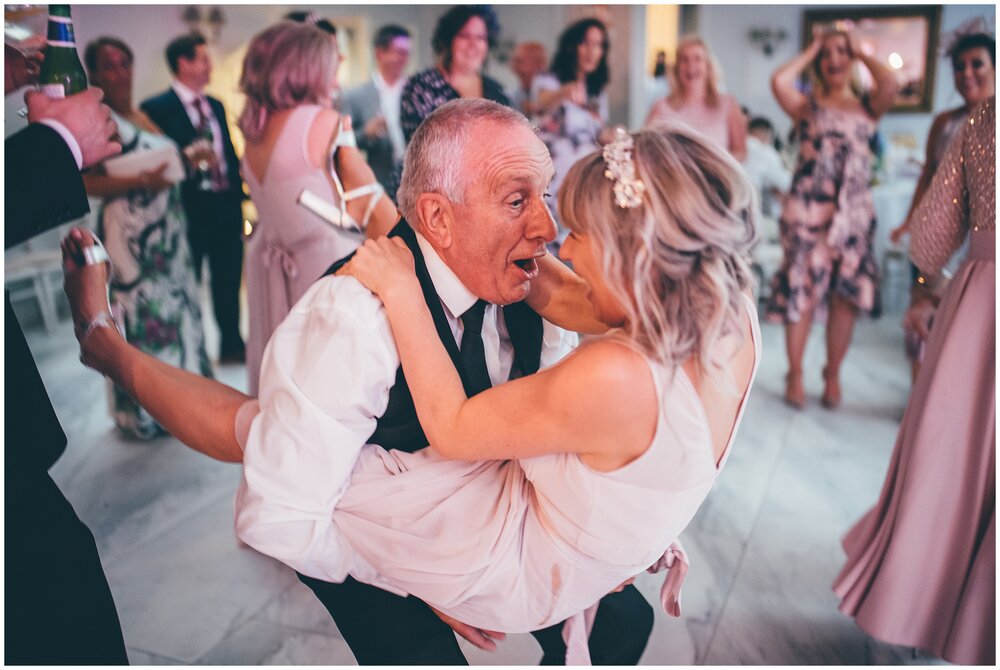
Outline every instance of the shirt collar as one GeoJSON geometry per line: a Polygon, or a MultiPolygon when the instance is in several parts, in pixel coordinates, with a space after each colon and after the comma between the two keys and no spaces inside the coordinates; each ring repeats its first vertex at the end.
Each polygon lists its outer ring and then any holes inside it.
{"type": "Polygon", "coordinates": [[[454,318],[459,319],[479,298],[469,291],[448,266],[444,262],[427,240],[418,232],[414,231],[416,239],[435,290],[446,308],[454,318]]]}
{"type": "Polygon", "coordinates": [[[170,85],[185,106],[190,106],[194,104],[196,100],[204,97],[204,94],[198,93],[182,83],[178,80],[174,79],[170,85]]]}
{"type": "Polygon", "coordinates": [[[390,85],[386,82],[377,68],[373,70],[372,77],[376,89],[381,92],[392,92],[401,91],[406,82],[406,77],[400,77],[394,85],[390,85]]]}

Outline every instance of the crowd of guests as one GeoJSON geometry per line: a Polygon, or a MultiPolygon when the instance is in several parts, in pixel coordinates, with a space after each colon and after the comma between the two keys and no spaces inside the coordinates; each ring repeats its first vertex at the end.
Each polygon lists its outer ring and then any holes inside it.
{"type": "MultiPolygon", "coordinates": [[[[761,353],[748,263],[754,238],[780,241],[781,257],[768,278],[766,317],[784,325],[787,361],[784,399],[793,409],[807,406],[804,355],[813,322],[826,322],[822,406],[834,410],[842,401],[840,374],[858,317],[880,311],[871,142],[898,89],[894,75],[848,32],[816,30],[808,47],[773,72],[771,91],[791,122],[797,155],[791,165],[777,152],[773,122],[750,114],[724,88],[722,73],[705,38],[689,35],[656,65],[670,89],[649,108],[643,130],[632,135],[610,121],[609,100],[611,34],[599,18],[579,19],[560,34],[550,62],[540,42],[518,43],[509,63],[518,83],[508,92],[485,69],[501,32],[489,6],[457,6],[442,14],[431,38],[435,64],[407,77],[412,37],[404,26],[383,25],[373,39],[375,69],[368,81],[341,93],[336,26],[311,12],[296,12],[251,39],[238,86],[247,100],[237,122],[247,144],[237,158],[221,102],[204,93],[213,69],[206,41],[197,34],[178,36],[166,48],[171,88],[137,105],[133,104],[133,50],[118,37],[98,37],[83,52],[90,83],[101,92],[123,154],[175,148],[173,159],[128,176],[114,175],[98,160],[78,161],[86,194],[99,199],[97,238],[76,230],[66,242],[67,285],[86,362],[110,377],[114,422],[142,440],[169,432],[200,452],[246,465],[236,518],[244,541],[296,568],[332,614],[361,662],[398,662],[346,619],[384,595],[376,587],[420,595],[431,607],[404,615],[437,634],[454,630],[487,647],[497,638],[490,623],[515,628],[493,604],[491,616],[439,589],[434,537],[412,535],[396,549],[431,565],[429,583],[393,573],[392,555],[372,556],[359,548],[387,543],[402,509],[363,507],[356,496],[379,500],[385,481],[354,482],[347,467],[338,496],[324,495],[319,518],[338,513],[347,538],[311,538],[295,556],[287,555],[292,530],[272,534],[274,510],[284,523],[307,524],[293,514],[312,509],[306,466],[327,476],[346,465],[316,459],[311,438],[359,431],[360,445],[391,416],[386,445],[410,451],[427,445],[422,426],[468,461],[548,455],[564,459],[567,446],[545,443],[545,433],[579,432],[580,489],[599,471],[621,471],[636,460],[668,459],[668,446],[649,448],[647,431],[612,441],[608,426],[583,415],[550,426],[542,398],[579,392],[609,370],[652,370],[655,386],[622,389],[620,408],[603,396],[603,412],[640,427],[666,395],[692,411],[711,404],[707,433],[684,448],[712,447],[711,467],[688,474],[700,487],[664,527],[630,529],[676,539],[725,463],[761,353]],[[462,366],[452,385],[445,369],[467,355],[444,342],[436,368],[424,363],[442,331],[460,335],[499,315],[495,306],[523,301],[549,321],[591,335],[622,327],[625,345],[599,338],[547,374],[518,351],[522,328],[512,315],[492,332],[505,372],[482,368],[483,386],[462,366]],[[362,249],[346,270],[377,295],[389,313],[356,333],[332,317],[334,298],[358,305],[353,317],[361,321],[369,299],[316,288],[330,264],[362,249]],[[505,449],[524,428],[482,440],[429,398],[451,391],[482,424],[515,405],[531,407],[532,447],[505,449]],[[207,260],[222,363],[246,362],[248,396],[213,381],[196,286],[207,260]],[[371,379],[358,414],[328,422],[355,401],[311,396],[316,370],[335,363],[371,379]],[[526,186],[502,209],[516,209],[516,233],[464,231],[463,217],[485,217],[496,184],[516,165],[526,186]],[[315,329],[354,344],[348,360],[300,346],[315,329]],[[263,434],[300,444],[304,464],[283,480],[286,454],[271,454],[263,434]],[[110,260],[107,318],[90,269],[110,260]],[[449,314],[415,315],[411,306],[436,290],[449,314]],[[250,327],[246,344],[239,331],[239,289],[246,279],[250,327]],[[250,197],[259,213],[250,237],[244,240],[242,202],[250,197]],[[585,299],[576,275],[541,252],[547,246],[593,287],[585,299]],[[742,393],[728,396],[716,382],[722,370],[742,393]],[[393,394],[404,371],[411,377],[403,401],[393,394]],[[304,423],[305,427],[283,425],[292,405],[304,423]],[[482,183],[468,180],[469,163],[483,168],[482,183]],[[302,205],[307,195],[329,205],[322,211],[302,205]],[[866,90],[856,80],[860,66],[872,76],[866,90]],[[483,278],[507,244],[494,278],[483,278]],[[442,288],[445,274],[468,290],[442,288]],[[686,391],[675,387],[677,369],[685,371],[686,391]],[[509,159],[500,132],[511,133],[509,159]],[[462,450],[473,438],[484,451],[462,450]],[[477,325],[465,319],[480,304],[477,325]],[[342,572],[316,567],[341,562],[342,572]]],[[[844,540],[849,560],[835,586],[844,610],[875,636],[963,663],[993,663],[994,564],[994,382],[991,371],[993,290],[995,40],[977,31],[959,36],[948,50],[962,106],[936,116],[927,141],[927,157],[906,221],[892,236],[912,235],[913,299],[905,319],[915,384],[881,499],[844,540]],[[942,293],[942,267],[968,237],[968,258],[942,293]],[[928,558],[928,524],[957,538],[928,558]],[[944,421],[956,422],[950,451],[936,448],[944,421]],[[931,523],[924,488],[951,491],[935,498],[931,523]],[[962,395],[950,391],[954,379],[965,379],[962,395]]],[[[603,656],[601,626],[592,631],[590,655],[634,664],[650,630],[634,586],[617,591],[615,615],[634,622],[629,654],[603,656]]],[[[462,497],[493,489],[480,469],[471,490],[445,459],[428,471],[425,459],[391,466],[464,482],[443,496],[435,518],[460,519],[462,497]]],[[[662,556],[669,566],[684,561],[682,549],[655,542],[633,546],[629,566],[662,556]]],[[[606,506],[662,504],[630,492],[645,486],[635,468],[606,506]]],[[[571,633],[556,644],[546,628],[537,635],[548,660],[577,658],[571,633]]],[[[519,575],[537,555],[496,557],[510,571],[507,595],[529,589],[519,575]]],[[[512,538],[485,519],[468,519],[507,546],[531,546],[531,533],[512,538]]],[[[570,519],[578,502],[553,480],[549,489],[556,507],[570,519]]],[[[614,564],[622,555],[572,543],[563,551],[614,564]]],[[[579,598],[567,593],[567,631],[583,624],[579,598]]],[[[459,653],[443,642],[425,660],[442,663],[459,653]]],[[[354,456],[372,464],[389,456],[360,448],[354,456]]],[[[401,603],[386,601],[372,610],[396,617],[401,603]]],[[[621,517],[606,519],[608,536],[620,532],[621,517]]],[[[526,503],[524,518],[552,514],[526,503]]],[[[454,587],[466,594],[484,586],[474,580],[454,587]]],[[[394,647],[416,655],[417,639],[394,647]]],[[[544,489],[548,470],[529,478],[544,489]]],[[[595,406],[583,396],[572,407],[595,406]]]]}

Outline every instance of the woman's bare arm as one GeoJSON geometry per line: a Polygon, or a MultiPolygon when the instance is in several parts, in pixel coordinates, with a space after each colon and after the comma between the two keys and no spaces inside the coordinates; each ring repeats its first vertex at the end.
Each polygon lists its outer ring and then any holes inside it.
{"type": "Polygon", "coordinates": [[[822,42],[820,35],[816,34],[811,44],[803,51],[795,56],[777,69],[771,77],[771,87],[777,101],[784,111],[794,120],[799,119],[808,101],[807,96],[797,89],[796,83],[800,75],[813,61],[821,48],[822,42]]]}
{"type": "Polygon", "coordinates": [[[491,388],[468,399],[460,378],[439,338],[412,269],[412,256],[399,240],[384,239],[364,243],[346,269],[382,298],[420,422],[431,445],[445,457],[469,460],[518,458],[550,453],[579,453],[593,466],[614,469],[642,453],[652,438],[656,423],[655,390],[647,365],[634,350],[610,341],[600,341],[584,346],[559,363],[538,373],[491,388]]]}
{"type": "MultiPolygon", "coordinates": [[[[329,153],[340,127],[340,114],[332,110],[323,110],[318,114],[309,132],[308,143],[311,164],[319,169],[323,169],[332,190],[336,193],[336,187],[330,175],[326,173],[329,153]]],[[[336,168],[343,187],[347,191],[376,182],[374,174],[358,150],[353,147],[341,147],[338,152],[336,168]]],[[[373,239],[387,234],[397,222],[399,217],[395,206],[389,197],[381,197],[372,214],[365,231],[366,237],[373,239]]],[[[368,206],[371,196],[364,196],[347,203],[347,211],[357,221],[361,221],[368,206]]],[[[350,117],[345,115],[345,128],[350,130],[350,117]]]]}
{"type": "Polygon", "coordinates": [[[566,330],[588,334],[602,334],[608,332],[608,326],[596,318],[592,304],[588,297],[589,288],[585,281],[557,259],[548,254],[540,259],[538,277],[531,283],[531,289],[526,301],[530,307],[548,321],[566,330]]]}

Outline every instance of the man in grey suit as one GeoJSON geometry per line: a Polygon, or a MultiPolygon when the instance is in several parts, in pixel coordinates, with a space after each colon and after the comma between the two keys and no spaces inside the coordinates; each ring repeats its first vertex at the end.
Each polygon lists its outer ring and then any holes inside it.
{"type": "Polygon", "coordinates": [[[405,142],[400,124],[400,99],[406,80],[404,72],[408,63],[411,49],[410,33],[403,27],[396,25],[387,25],[380,28],[376,34],[374,42],[376,69],[369,81],[346,92],[344,98],[343,111],[350,115],[356,134],[359,148],[366,152],[368,162],[379,182],[388,190],[395,170],[402,162],[405,149],[405,142]]]}

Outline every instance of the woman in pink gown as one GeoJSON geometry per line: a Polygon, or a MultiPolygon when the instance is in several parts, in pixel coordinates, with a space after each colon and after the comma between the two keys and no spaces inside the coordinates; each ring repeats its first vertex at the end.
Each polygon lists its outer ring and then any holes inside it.
{"type": "MultiPolygon", "coordinates": [[[[673,565],[663,592],[664,605],[675,616],[683,555],[673,544],[710,491],[731,450],[759,361],[760,343],[748,256],[753,237],[750,188],[738,165],[721,150],[684,130],[627,134],[573,167],[560,193],[560,208],[572,232],[563,253],[589,285],[591,298],[561,314],[542,315],[567,324],[583,306],[616,331],[591,341],[552,367],[468,397],[422,302],[410,304],[419,287],[406,253],[387,237],[360,248],[352,271],[382,297],[420,420],[433,447],[410,455],[368,444],[341,459],[348,467],[327,473],[331,495],[342,490],[330,527],[323,524],[310,541],[338,549],[307,565],[294,548],[276,557],[305,573],[331,582],[349,575],[389,591],[414,595],[445,614],[482,629],[523,633],[568,619],[569,661],[585,661],[588,616],[602,596],[646,569],[673,565]]],[[[239,491],[237,529],[251,547],[262,540],[251,520],[257,506],[270,504],[265,491],[248,483],[259,475],[248,471],[239,491]]],[[[115,375],[137,354],[103,331],[99,350],[93,337],[83,342],[85,359],[115,375]]],[[[240,394],[219,384],[202,384],[190,394],[202,404],[239,402],[240,394]]],[[[74,267],[77,241],[67,240],[70,292],[77,296],[74,267]]],[[[282,403],[282,391],[265,389],[259,404],[282,403]]],[[[543,185],[532,190],[530,207],[542,207],[543,185]]],[[[159,394],[137,389],[140,398],[163,403],[159,394]]],[[[324,282],[354,282],[350,277],[331,277],[324,282]]]]}
{"type": "Polygon", "coordinates": [[[957,664],[995,664],[995,237],[996,217],[995,96],[975,110],[946,153],[930,188],[912,217],[910,254],[931,286],[952,253],[969,237],[970,253],[946,289],[927,342],[927,352],[905,414],[879,502],[842,539],[848,559],[832,588],[842,600],[840,609],[871,635],[887,642],[919,648],[957,664]]]}
{"type": "Polygon", "coordinates": [[[339,59],[335,38],[317,26],[284,21],[255,36],[248,47],[239,86],[248,101],[238,123],[247,141],[241,169],[259,216],[247,245],[246,273],[249,313],[247,364],[249,394],[256,395],[262,355],[273,331],[310,285],[314,283],[331,264],[353,251],[368,235],[374,237],[387,233],[397,218],[394,205],[386,198],[356,147],[348,119],[331,107],[331,92],[336,90],[339,59]],[[304,189],[343,212],[341,225],[336,225],[298,204],[304,189]]]}

